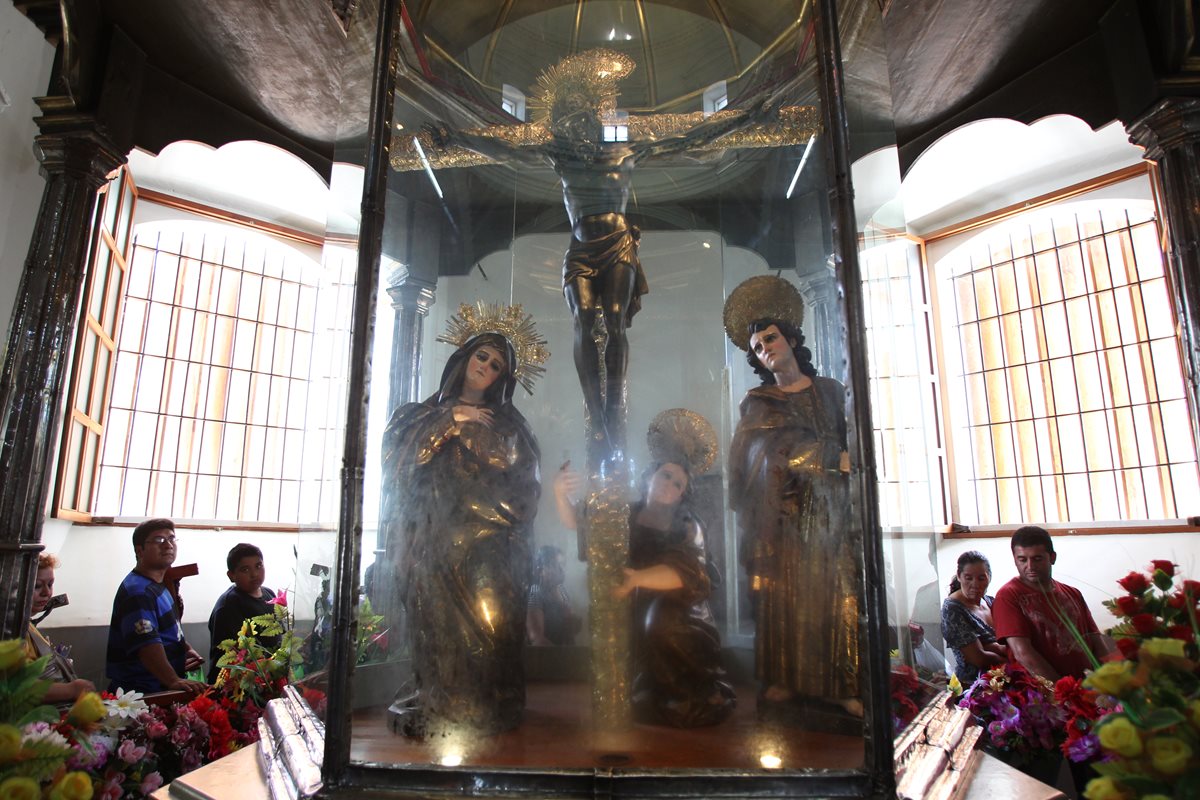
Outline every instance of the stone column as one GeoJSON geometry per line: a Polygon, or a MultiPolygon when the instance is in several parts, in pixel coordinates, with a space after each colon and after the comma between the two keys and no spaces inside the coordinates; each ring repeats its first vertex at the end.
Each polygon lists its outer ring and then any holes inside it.
{"type": "MultiPolygon", "coordinates": [[[[61,398],[73,343],[88,250],[91,219],[98,189],[126,159],[86,116],[63,116],[38,119],[42,131],[34,143],[46,184],[35,229],[20,283],[0,383],[0,584],[0,638],[15,638],[23,633],[29,610],[48,492],[61,415],[61,398]]],[[[49,112],[59,98],[40,98],[42,110],[49,112]]]]}
{"type": "Polygon", "coordinates": [[[389,377],[388,416],[401,405],[419,400],[419,380],[421,367],[423,322],[435,300],[436,294],[436,282],[428,280],[410,269],[400,266],[389,275],[386,289],[395,311],[389,377]]]}
{"type": "Polygon", "coordinates": [[[834,377],[842,381],[844,351],[838,287],[830,264],[816,272],[804,277],[798,285],[807,305],[807,312],[803,327],[807,347],[811,350],[815,367],[820,375],[834,377]]]}
{"type": "Polygon", "coordinates": [[[1194,440],[1200,453],[1200,97],[1169,97],[1158,101],[1148,112],[1127,126],[1131,141],[1146,149],[1145,158],[1157,163],[1166,215],[1165,223],[1169,238],[1167,264],[1174,286],[1177,317],[1180,321],[1194,440]]]}

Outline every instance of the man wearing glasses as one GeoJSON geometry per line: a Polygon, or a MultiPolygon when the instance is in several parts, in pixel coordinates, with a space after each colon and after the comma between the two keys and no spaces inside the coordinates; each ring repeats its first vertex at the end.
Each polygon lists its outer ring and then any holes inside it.
{"type": "Polygon", "coordinates": [[[189,680],[184,677],[187,669],[198,666],[202,659],[184,638],[181,625],[176,615],[173,598],[162,580],[176,558],[176,541],[173,521],[167,519],[151,519],[137,526],[131,535],[137,563],[118,588],[113,604],[106,658],[106,673],[110,679],[109,692],[120,688],[148,693],[170,690],[182,690],[194,695],[207,688],[203,682],[189,680]]]}

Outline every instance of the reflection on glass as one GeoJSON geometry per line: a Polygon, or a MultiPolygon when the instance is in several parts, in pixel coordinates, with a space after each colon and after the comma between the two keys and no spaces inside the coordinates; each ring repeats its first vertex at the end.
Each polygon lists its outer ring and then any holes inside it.
{"type": "Polygon", "coordinates": [[[858,560],[850,533],[847,435],[844,408],[845,388],[836,380],[818,376],[800,329],[804,305],[794,286],[776,277],[748,279],[731,294],[726,306],[727,332],[735,345],[748,351],[750,364],[763,383],[749,392],[741,405],[741,416],[730,452],[730,495],[741,524],[741,557],[748,574],[755,623],[755,673],[759,686],[759,707],[768,717],[843,730],[860,730],[863,710],[858,687],[858,560]]]}
{"type": "Polygon", "coordinates": [[[530,374],[546,356],[528,326],[513,330],[506,309],[464,307],[455,342],[458,347],[445,366],[438,391],[423,402],[403,405],[394,414],[384,435],[384,507],[381,520],[390,574],[384,584],[394,587],[384,616],[406,613],[413,668],[412,680],[389,709],[395,728],[411,737],[444,736],[462,730],[491,734],[518,726],[525,707],[525,681],[522,660],[530,561],[529,535],[540,493],[538,444],[525,418],[511,404],[517,382],[530,385],[530,374]]]}

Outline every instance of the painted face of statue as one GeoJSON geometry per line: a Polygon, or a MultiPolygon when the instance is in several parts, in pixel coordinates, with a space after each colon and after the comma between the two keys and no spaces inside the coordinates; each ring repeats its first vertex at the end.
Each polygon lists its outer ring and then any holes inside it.
{"type": "Polygon", "coordinates": [[[750,338],[750,347],[760,362],[773,374],[777,374],[796,364],[795,355],[793,349],[794,343],[787,339],[780,331],[776,325],[770,325],[766,329],[753,333],[750,338]]]}
{"type": "Polygon", "coordinates": [[[497,349],[489,345],[483,345],[472,353],[466,368],[464,376],[464,390],[483,393],[505,372],[506,368],[505,356],[497,349]]]}
{"type": "Polygon", "coordinates": [[[671,463],[665,463],[651,476],[647,488],[647,502],[654,505],[675,506],[681,501],[688,484],[688,477],[686,472],[679,464],[671,463]]]}

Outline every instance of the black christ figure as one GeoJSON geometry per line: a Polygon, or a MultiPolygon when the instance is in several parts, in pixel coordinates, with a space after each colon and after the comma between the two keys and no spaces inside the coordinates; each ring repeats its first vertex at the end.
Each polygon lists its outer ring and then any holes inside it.
{"type": "Polygon", "coordinates": [[[563,263],[563,293],[574,318],[574,358],[588,417],[588,469],[595,475],[603,462],[622,460],[625,447],[626,378],[629,354],[626,332],[649,287],[638,257],[639,230],[625,217],[635,166],[646,157],[695,149],[760,119],[768,113],[767,101],[753,109],[712,116],[679,134],[651,141],[616,141],[616,83],[634,69],[629,57],[607,50],[592,50],[567,57],[539,76],[539,100],[549,111],[549,138],[538,143],[514,142],[488,128],[485,133],[460,131],[441,126],[426,129],[437,148],[459,147],[498,161],[512,161],[539,166],[550,163],[562,181],[564,203],[572,229],[572,240],[563,263]],[[606,125],[615,135],[605,138],[606,125]]]}

